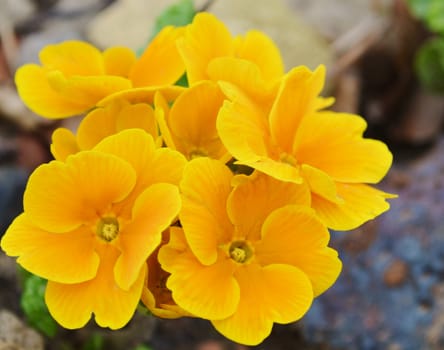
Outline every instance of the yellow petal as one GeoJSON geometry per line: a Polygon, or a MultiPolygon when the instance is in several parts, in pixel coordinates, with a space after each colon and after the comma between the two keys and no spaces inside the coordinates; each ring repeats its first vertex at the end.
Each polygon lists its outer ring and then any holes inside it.
{"type": "Polygon", "coordinates": [[[272,39],[260,31],[253,30],[248,32],[242,40],[240,40],[236,52],[237,56],[241,58],[255,63],[261,71],[262,78],[266,81],[271,82],[281,78],[284,72],[284,65],[278,48],[272,40],[272,39]],[[261,55],[257,55],[259,51],[261,55]]]}
{"type": "Polygon", "coordinates": [[[180,184],[182,195],[182,209],[180,215],[181,224],[184,229],[188,244],[193,252],[201,263],[205,265],[209,265],[215,263],[217,259],[217,248],[219,244],[227,242],[232,236],[233,228],[228,218],[226,206],[226,202],[231,189],[230,183],[232,176],[231,171],[221,162],[207,158],[196,158],[188,163],[184,169],[183,178],[180,184]]]}
{"type": "Polygon", "coordinates": [[[64,128],[57,128],[52,135],[52,143],[50,149],[52,154],[56,160],[65,161],[68,156],[76,153],[80,151],[75,135],[68,129],[64,128]]]}
{"type": "Polygon", "coordinates": [[[81,100],[73,100],[60,94],[51,87],[48,81],[46,71],[38,65],[32,64],[27,64],[17,69],[15,76],[15,81],[18,91],[20,97],[29,109],[38,114],[47,118],[65,118],[83,112],[89,108],[89,104],[81,100]]]}
{"type": "Polygon", "coordinates": [[[137,182],[131,195],[133,200],[139,195],[141,191],[153,184],[160,182],[164,182],[178,185],[182,177],[183,169],[186,163],[186,159],[178,152],[165,148],[157,148],[151,135],[140,129],[128,129],[106,138],[99,143],[94,149],[101,152],[112,154],[129,162],[137,174],[137,182]]]}
{"type": "Polygon", "coordinates": [[[181,77],[185,70],[185,66],[179,53],[176,44],[177,39],[183,35],[183,28],[175,28],[171,26],[167,26],[161,30],[148,46],[142,55],[134,65],[129,75],[134,87],[152,86],[159,85],[172,85],[181,77]]]}
{"type": "Polygon", "coordinates": [[[172,292],[174,301],[181,307],[190,313],[199,317],[207,319],[222,319],[227,317],[234,313],[237,307],[239,300],[239,286],[233,276],[234,264],[231,260],[222,258],[214,264],[207,266],[200,264],[194,256],[189,252],[181,253],[178,251],[174,257],[174,261],[167,271],[171,273],[167,281],[167,286],[172,292]]]}
{"type": "Polygon", "coordinates": [[[337,196],[336,185],[329,175],[318,169],[310,166],[306,164],[302,164],[301,168],[303,176],[309,187],[311,191],[315,193],[319,196],[324,198],[332,202],[340,203],[341,199],[337,196]]]}
{"type": "Polygon", "coordinates": [[[279,91],[270,114],[270,122],[271,134],[275,142],[281,147],[282,151],[293,154],[293,144],[300,124],[304,117],[312,113],[317,105],[317,97],[323,87],[325,76],[325,66],[319,66],[313,73],[304,66],[300,66],[289,72],[282,81],[279,91]]]}
{"type": "Polygon", "coordinates": [[[91,75],[99,75],[104,74],[104,66],[101,52],[95,47],[88,43],[80,41],[71,40],[60,43],[46,46],[40,51],[39,56],[40,60],[45,67],[54,70],[58,70],[62,72],[67,76],[78,75],[82,75],[86,76],[91,75]]]}
{"type": "Polygon", "coordinates": [[[217,120],[217,129],[220,137],[224,145],[233,156],[241,162],[258,160],[262,157],[268,157],[268,151],[267,144],[270,139],[266,117],[258,111],[238,103],[232,102],[225,102],[219,112],[217,120]]]}
{"type": "Polygon", "coordinates": [[[113,47],[106,49],[103,53],[103,57],[105,68],[105,74],[110,75],[120,76],[126,78],[128,77],[130,70],[137,59],[135,53],[130,49],[126,47],[113,47]]]}
{"type": "Polygon", "coordinates": [[[192,24],[187,26],[184,38],[178,41],[178,47],[186,66],[188,80],[192,86],[197,81],[208,79],[207,72],[207,68],[210,61],[216,57],[231,56],[234,54],[234,46],[232,37],[226,26],[212,14],[201,12],[194,17],[192,24]]]}
{"type": "Polygon", "coordinates": [[[338,195],[343,201],[340,203],[333,203],[314,194],[312,196],[312,206],[316,211],[318,215],[328,227],[337,230],[350,230],[355,228],[383,213],[388,210],[390,206],[386,199],[397,197],[378,190],[370,186],[363,184],[348,184],[336,183],[338,195]]]}
{"type": "Polygon", "coordinates": [[[276,264],[261,267],[255,264],[250,264],[238,269],[235,274],[240,287],[240,298],[239,305],[236,311],[231,317],[221,320],[211,320],[214,327],[226,337],[236,342],[247,345],[256,345],[263,341],[270,333],[274,323],[289,323],[298,320],[308,311],[313,299],[313,294],[310,282],[303,272],[293,266],[276,264]]]}
{"type": "Polygon", "coordinates": [[[94,250],[94,237],[88,228],[81,228],[75,231],[60,234],[56,234],[41,230],[30,222],[26,214],[22,214],[15,219],[2,238],[1,245],[2,249],[9,255],[19,257],[17,262],[27,270],[35,274],[44,278],[62,283],[77,283],[92,279],[96,274],[99,263],[99,258],[94,250]]]}
{"type": "Polygon", "coordinates": [[[116,133],[116,122],[120,106],[116,104],[112,104],[104,108],[97,108],[87,114],[80,123],[77,133],[77,142],[82,149],[91,149],[104,138],[108,136],[116,133]]]}
{"type": "Polygon", "coordinates": [[[159,183],[148,187],[137,199],[133,209],[131,222],[127,224],[119,235],[119,240],[118,245],[122,253],[118,259],[114,271],[116,281],[120,288],[128,290],[136,279],[142,266],[161,242],[162,233],[172,222],[179,212],[181,203],[178,188],[173,185],[165,183],[159,183]]]}
{"type": "Polygon", "coordinates": [[[163,140],[168,148],[175,150],[177,149],[173,135],[172,135],[168,125],[168,121],[170,110],[170,108],[162,93],[160,91],[155,94],[154,101],[154,106],[155,108],[154,113],[157,124],[161,135],[163,140]]]}
{"type": "Polygon", "coordinates": [[[128,163],[114,156],[91,151],[83,151],[69,157],[65,163],[55,161],[42,165],[36,169],[29,179],[27,188],[24,194],[24,209],[31,221],[40,228],[52,232],[67,232],[75,229],[86,223],[90,223],[107,210],[112,203],[118,202],[125,198],[133,188],[136,180],[136,174],[128,163]]]}
{"type": "Polygon", "coordinates": [[[300,127],[295,144],[295,154],[299,162],[308,164],[325,172],[336,181],[354,183],[378,183],[386,173],[392,164],[392,155],[385,144],[380,141],[362,138],[362,134],[366,127],[366,123],[364,119],[358,116],[343,113],[321,112],[313,115],[303,121],[300,127]]]}
{"type": "Polygon", "coordinates": [[[202,155],[217,159],[223,156],[227,152],[219,139],[216,128],[216,121],[219,110],[223,102],[224,97],[217,85],[209,81],[204,81],[190,88],[178,97],[171,109],[168,120],[170,130],[176,139],[181,141],[178,145],[184,145],[184,148],[177,148],[190,159],[194,156],[202,155]]]}
{"type": "Polygon", "coordinates": [[[128,105],[123,107],[120,111],[117,118],[116,125],[116,129],[119,131],[134,128],[138,128],[144,130],[152,136],[155,141],[158,136],[158,130],[153,108],[149,104],[137,103],[139,104],[128,105]]]}
{"type": "Polygon", "coordinates": [[[160,91],[163,95],[167,101],[172,101],[186,89],[180,86],[167,86],[156,86],[137,88],[133,88],[116,92],[105,97],[101,100],[97,102],[97,106],[105,106],[115,99],[124,100],[134,104],[137,103],[145,103],[152,104],[155,96],[156,92],[160,91]]]}
{"type": "MultiPolygon", "coordinates": [[[[271,96],[271,89],[273,85],[262,78],[261,73],[258,66],[251,62],[246,60],[233,57],[220,57],[212,60],[208,66],[208,75],[212,80],[217,81],[229,82],[237,87],[258,103],[266,105],[270,104],[271,96]]],[[[238,99],[239,92],[236,93],[238,99]]]]}
{"type": "Polygon", "coordinates": [[[75,102],[81,103],[87,106],[87,108],[92,108],[102,99],[117,92],[131,88],[131,83],[128,79],[116,76],[107,75],[109,76],[78,76],[66,77],[59,71],[53,71],[47,74],[48,82],[52,89],[65,98],[75,102]]]}
{"type": "Polygon", "coordinates": [[[241,164],[247,165],[279,180],[287,182],[291,182],[297,184],[303,184],[303,177],[301,176],[300,167],[284,160],[280,161],[272,159],[268,157],[264,157],[259,159],[251,161],[250,160],[237,162],[241,164]]]}
{"type": "Polygon", "coordinates": [[[256,245],[255,250],[258,261],[263,265],[276,264],[288,264],[296,267],[305,273],[311,282],[315,296],[319,295],[331,286],[337,278],[341,270],[341,263],[335,251],[327,247],[330,236],[328,231],[325,226],[316,216],[313,210],[307,207],[289,205],[276,210],[268,216],[262,228],[262,241],[256,245]]]}
{"type": "Polygon", "coordinates": [[[246,239],[254,241],[260,239],[260,230],[267,216],[274,210],[288,204],[297,204],[310,206],[310,193],[308,187],[304,185],[298,185],[293,183],[280,181],[261,173],[256,172],[236,187],[229,196],[227,207],[228,212],[231,222],[236,226],[237,230],[243,234],[246,239]]]}
{"type": "Polygon", "coordinates": [[[137,280],[128,291],[124,291],[117,286],[114,280],[113,273],[113,266],[120,252],[111,245],[106,245],[106,248],[102,247],[100,254],[100,265],[97,275],[93,280],[77,284],[61,284],[49,281],[46,289],[45,300],[49,310],[54,319],[64,327],[70,329],[82,328],[88,321],[94,312],[97,325],[103,327],[108,327],[112,329],[120,329],[128,323],[135,311],[141,296],[142,290],[146,275],[146,266],[140,270],[137,280]]]}

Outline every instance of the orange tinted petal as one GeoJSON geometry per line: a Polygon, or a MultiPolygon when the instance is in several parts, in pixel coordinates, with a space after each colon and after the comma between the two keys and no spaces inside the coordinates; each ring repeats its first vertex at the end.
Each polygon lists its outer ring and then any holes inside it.
{"type": "Polygon", "coordinates": [[[348,184],[336,183],[338,195],[344,201],[340,203],[333,203],[314,194],[312,196],[312,206],[316,211],[318,215],[328,227],[337,230],[350,230],[355,228],[383,213],[388,210],[390,206],[386,199],[397,197],[378,190],[370,186],[363,184],[348,184]]]}
{"type": "Polygon", "coordinates": [[[56,234],[41,230],[30,222],[25,213],[15,219],[2,238],[1,245],[2,249],[9,255],[19,257],[17,262],[27,270],[43,278],[63,283],[77,283],[92,279],[96,274],[99,263],[99,258],[94,250],[94,234],[87,228],[82,228],[75,231],[60,234],[56,234]]]}
{"type": "Polygon", "coordinates": [[[303,272],[292,266],[275,264],[264,267],[254,264],[250,264],[241,267],[236,271],[235,275],[240,287],[240,299],[238,308],[232,316],[222,320],[211,320],[214,327],[226,337],[236,342],[248,345],[256,345],[263,341],[271,332],[273,323],[289,323],[298,320],[308,311],[313,299],[313,294],[310,282],[303,272]]]}
{"type": "Polygon", "coordinates": [[[344,113],[321,112],[313,115],[303,121],[300,127],[295,144],[295,154],[299,162],[308,164],[321,170],[337,181],[355,183],[363,182],[368,183],[377,183],[386,174],[392,163],[392,155],[385,144],[380,141],[362,138],[362,134],[366,127],[366,123],[364,119],[358,116],[344,113]]]}
{"type": "Polygon", "coordinates": [[[65,163],[55,161],[39,166],[29,178],[27,188],[24,194],[24,208],[31,221],[37,226],[51,232],[67,232],[75,229],[86,223],[89,223],[99,215],[107,210],[112,203],[119,202],[127,196],[135,184],[136,174],[128,163],[114,156],[91,151],[83,151],[69,157],[65,163]]]}
{"type": "Polygon", "coordinates": [[[185,70],[185,66],[179,53],[176,44],[177,39],[183,35],[183,28],[175,28],[171,26],[167,26],[160,31],[148,46],[142,55],[134,65],[129,75],[134,87],[150,86],[157,85],[172,85],[181,77],[185,70]]]}
{"type": "Polygon", "coordinates": [[[311,282],[315,296],[319,295],[331,286],[337,278],[341,270],[341,263],[335,251],[327,247],[330,236],[328,231],[324,224],[317,218],[313,210],[307,207],[289,205],[276,210],[268,216],[262,228],[262,241],[256,245],[255,250],[258,261],[263,265],[276,264],[286,264],[295,266],[306,274],[311,282]]]}
{"type": "Polygon", "coordinates": [[[226,202],[231,189],[230,183],[232,176],[231,171],[221,162],[207,158],[196,158],[188,163],[184,169],[183,178],[180,184],[182,196],[182,209],[180,213],[180,220],[185,232],[186,237],[191,249],[201,263],[207,265],[215,263],[217,259],[217,248],[219,244],[227,242],[231,237],[233,232],[233,228],[227,215],[226,202]]]}
{"type": "Polygon", "coordinates": [[[298,128],[303,118],[314,111],[316,105],[316,98],[323,87],[325,76],[325,66],[320,66],[313,73],[304,66],[300,66],[289,72],[282,81],[280,88],[269,117],[271,134],[276,144],[280,146],[283,151],[292,154],[292,149],[298,128]]]}
{"type": "Polygon", "coordinates": [[[329,175],[318,169],[310,166],[306,164],[302,164],[301,168],[303,176],[309,187],[311,191],[315,193],[319,196],[329,200],[333,202],[341,202],[341,200],[337,194],[336,185],[332,178],[329,175]]]}
{"type": "Polygon", "coordinates": [[[126,290],[134,283],[142,266],[146,261],[151,253],[157,248],[161,241],[162,233],[172,222],[178,214],[181,204],[179,192],[177,187],[173,185],[164,183],[159,183],[148,187],[137,199],[134,205],[132,214],[133,216],[131,221],[119,235],[119,241],[118,245],[122,252],[117,261],[114,271],[117,284],[123,289],[126,290]]]}
{"type": "Polygon", "coordinates": [[[237,229],[237,231],[242,233],[244,238],[251,240],[255,240],[260,239],[260,230],[266,218],[272,211],[285,205],[291,204],[310,205],[310,193],[307,186],[277,180],[267,175],[256,172],[240,184],[234,188],[228,199],[227,209],[231,221],[237,229]]]}

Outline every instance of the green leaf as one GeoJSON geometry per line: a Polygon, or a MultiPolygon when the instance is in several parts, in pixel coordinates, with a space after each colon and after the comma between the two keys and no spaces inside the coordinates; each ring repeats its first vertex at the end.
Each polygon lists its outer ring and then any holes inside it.
{"type": "Polygon", "coordinates": [[[169,25],[179,26],[183,26],[191,23],[196,12],[192,0],[181,0],[177,3],[165,9],[157,18],[155,22],[152,34],[152,38],[160,32],[160,30],[169,25]]]}
{"type": "Polygon", "coordinates": [[[144,345],[140,345],[135,348],[133,349],[136,350],[152,350],[152,348],[148,346],[144,345]]]}
{"type": "Polygon", "coordinates": [[[427,15],[426,22],[431,30],[442,35],[444,35],[444,3],[442,0],[438,1],[434,0],[436,1],[432,1],[431,5],[429,7],[427,15]]]}
{"type": "Polygon", "coordinates": [[[95,333],[91,335],[91,336],[82,347],[82,350],[102,350],[104,345],[104,339],[100,334],[96,333],[95,333]]]}
{"type": "Polygon", "coordinates": [[[21,299],[21,305],[24,312],[30,325],[50,337],[53,337],[56,333],[58,328],[57,324],[51,316],[44,301],[44,295],[47,281],[37,276],[31,274],[25,279],[23,287],[24,287],[21,299]]]}
{"type": "Polygon", "coordinates": [[[433,92],[440,93],[444,93],[444,38],[434,38],[423,45],[417,54],[415,61],[415,67],[419,80],[425,88],[433,92]]]}
{"type": "Polygon", "coordinates": [[[416,17],[423,20],[426,20],[429,10],[430,6],[436,1],[434,0],[408,0],[408,4],[410,7],[412,14],[416,17]]]}

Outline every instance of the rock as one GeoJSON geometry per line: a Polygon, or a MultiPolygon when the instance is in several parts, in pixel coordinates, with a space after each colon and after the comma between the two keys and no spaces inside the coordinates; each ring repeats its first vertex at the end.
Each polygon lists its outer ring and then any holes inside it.
{"type": "Polygon", "coordinates": [[[118,0],[97,15],[86,28],[86,38],[97,46],[103,48],[120,45],[128,47],[136,51],[146,46],[151,34],[153,27],[155,18],[167,7],[178,2],[175,0],[149,1],[143,0],[118,0]]]}
{"type": "Polygon", "coordinates": [[[386,270],[383,277],[384,283],[389,287],[397,287],[403,284],[406,280],[408,276],[409,270],[408,265],[404,261],[400,260],[395,260],[389,266],[386,270]]]}
{"type": "Polygon", "coordinates": [[[262,31],[269,35],[274,40],[281,51],[287,70],[298,65],[306,65],[312,69],[316,68],[319,64],[324,64],[328,66],[332,63],[332,53],[327,43],[311,25],[306,24],[304,14],[293,11],[284,0],[277,0],[272,2],[265,0],[225,0],[221,1],[217,1],[210,7],[209,12],[213,13],[224,22],[229,27],[233,34],[240,34],[252,29],[257,29],[262,31]]]}
{"type": "Polygon", "coordinates": [[[34,330],[25,325],[12,313],[4,309],[0,311],[0,349],[29,350],[44,350],[44,344],[42,336],[34,330]]]}

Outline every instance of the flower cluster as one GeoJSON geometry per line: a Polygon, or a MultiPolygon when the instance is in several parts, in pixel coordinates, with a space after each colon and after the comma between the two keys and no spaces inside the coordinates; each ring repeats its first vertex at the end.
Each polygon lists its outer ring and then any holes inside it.
{"type": "Polygon", "coordinates": [[[307,312],[313,300],[333,284],[340,273],[341,265],[337,252],[329,247],[329,229],[351,230],[389,209],[386,199],[395,197],[372,187],[384,177],[392,163],[392,154],[382,142],[362,137],[367,124],[360,116],[326,110],[334,100],[320,97],[326,72],[322,66],[313,71],[301,66],[285,72],[279,51],[270,38],[258,31],[250,31],[244,36],[233,37],[222,22],[209,13],[198,13],[190,25],[182,27],[165,27],[153,40],[140,57],[124,47],[111,47],[103,52],[85,42],[71,41],[47,46],[40,53],[41,64],[26,64],[17,71],[16,82],[20,96],[30,109],[47,118],[64,118],[81,113],[86,113],[75,133],[61,127],[53,133],[51,150],[55,160],[40,166],[31,174],[24,196],[24,211],[11,225],[0,242],[3,250],[27,270],[48,280],[45,297],[50,313],[62,326],[72,329],[83,327],[93,314],[98,325],[116,330],[128,324],[140,301],[156,316],[167,318],[190,316],[209,320],[220,333],[242,344],[258,344],[270,334],[274,322],[284,324],[298,320],[307,312]],[[185,73],[188,81],[187,88],[175,84],[185,73]]]}

